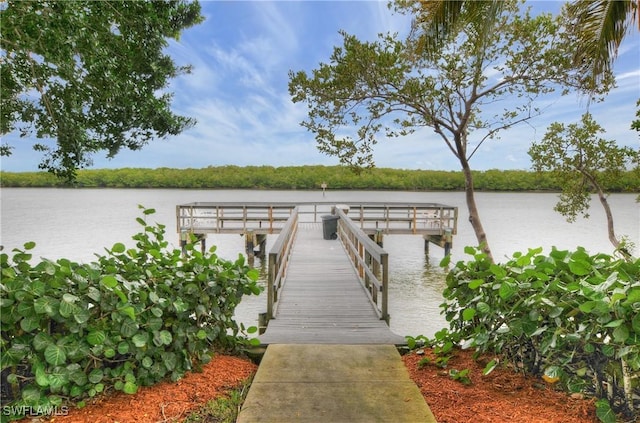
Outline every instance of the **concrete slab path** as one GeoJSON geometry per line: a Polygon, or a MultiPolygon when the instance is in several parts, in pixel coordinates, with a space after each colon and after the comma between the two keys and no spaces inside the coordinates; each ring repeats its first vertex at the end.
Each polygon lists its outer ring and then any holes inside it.
{"type": "Polygon", "coordinates": [[[237,423],[254,423],[259,422],[282,423],[296,422],[307,423],[313,422],[330,423],[366,423],[378,422],[401,423],[436,423],[435,419],[418,388],[410,378],[397,349],[392,345],[328,345],[306,344],[301,345],[271,344],[267,348],[238,417],[237,423]]]}

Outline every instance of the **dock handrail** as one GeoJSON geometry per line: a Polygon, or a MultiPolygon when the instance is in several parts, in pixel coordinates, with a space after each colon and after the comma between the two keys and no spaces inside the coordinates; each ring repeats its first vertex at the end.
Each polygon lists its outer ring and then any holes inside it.
{"type": "Polygon", "coordinates": [[[298,226],[298,208],[295,207],[280,233],[269,253],[268,263],[267,298],[267,320],[274,319],[277,308],[277,304],[279,296],[279,292],[283,286],[292,249],[298,226]]]}
{"type": "Polygon", "coordinates": [[[363,285],[380,319],[389,323],[388,302],[388,253],[368,237],[347,215],[343,210],[337,208],[335,212],[338,217],[338,237],[343,244],[356,270],[360,281],[363,285]]]}
{"type": "MultiPolygon", "coordinates": [[[[328,213],[335,208],[336,204],[332,202],[324,202],[301,202],[297,203],[275,202],[195,202],[176,206],[176,224],[178,233],[187,232],[199,234],[216,233],[244,233],[249,230],[257,234],[278,234],[290,216],[293,209],[298,206],[299,221],[310,222],[319,222],[321,215],[328,213]]],[[[381,231],[386,234],[416,234],[442,236],[448,233],[454,236],[457,232],[457,223],[458,211],[457,207],[434,203],[413,203],[371,202],[357,203],[348,201],[343,204],[350,208],[349,216],[366,234],[373,234],[381,231]]]]}

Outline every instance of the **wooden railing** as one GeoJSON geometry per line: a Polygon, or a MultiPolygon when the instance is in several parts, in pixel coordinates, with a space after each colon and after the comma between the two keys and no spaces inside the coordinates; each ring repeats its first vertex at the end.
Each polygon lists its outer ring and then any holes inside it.
{"type": "Polygon", "coordinates": [[[256,233],[268,234],[277,233],[281,230],[290,217],[297,205],[293,204],[246,203],[192,203],[176,206],[177,228],[194,233],[244,233],[250,230],[256,233]]]}
{"type": "Polygon", "coordinates": [[[453,234],[457,234],[457,217],[458,211],[456,207],[430,203],[400,204],[389,203],[381,204],[370,203],[368,204],[351,204],[348,215],[354,222],[358,222],[361,229],[368,233],[379,231],[387,233],[422,234],[443,235],[447,230],[453,234]]]}
{"type": "Polygon", "coordinates": [[[388,258],[388,253],[373,241],[339,208],[334,211],[338,217],[338,237],[342,242],[371,301],[379,317],[389,323],[388,302],[388,283],[389,279],[388,258]]]}
{"type": "Polygon", "coordinates": [[[286,276],[290,256],[297,232],[298,224],[298,209],[294,208],[291,215],[282,229],[277,239],[269,253],[267,287],[267,321],[274,318],[277,308],[279,294],[286,276]]]}
{"type": "Polygon", "coordinates": [[[380,232],[387,234],[414,234],[442,236],[446,234],[455,235],[457,231],[458,208],[435,203],[382,203],[378,202],[364,203],[347,203],[340,205],[329,202],[273,203],[249,202],[245,203],[225,202],[195,202],[176,206],[177,229],[179,233],[186,232],[198,234],[217,233],[245,233],[249,231],[258,234],[275,234],[280,232],[291,215],[293,209],[297,208],[300,222],[319,222],[322,215],[330,213],[341,205],[349,209],[348,216],[366,233],[370,235],[380,232]]]}

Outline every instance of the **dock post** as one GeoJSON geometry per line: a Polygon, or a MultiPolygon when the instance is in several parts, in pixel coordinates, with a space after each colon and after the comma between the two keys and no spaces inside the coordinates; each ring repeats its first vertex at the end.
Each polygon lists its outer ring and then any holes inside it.
{"type": "Polygon", "coordinates": [[[265,234],[257,234],[256,237],[257,244],[259,247],[258,252],[258,256],[261,260],[265,257],[266,253],[266,249],[267,235],[265,234]]]}
{"type": "Polygon", "coordinates": [[[374,242],[380,246],[381,247],[383,247],[383,234],[382,230],[378,229],[374,235],[374,242]]]}
{"type": "Polygon", "coordinates": [[[452,246],[452,232],[451,228],[447,228],[446,230],[445,228],[445,234],[444,239],[445,237],[444,250],[445,256],[446,256],[450,255],[450,251],[452,246]]]}
{"type": "Polygon", "coordinates": [[[425,255],[429,255],[429,240],[426,235],[424,238],[424,249],[425,255]]]}
{"type": "Polygon", "coordinates": [[[264,312],[266,313],[259,313],[258,316],[258,330],[259,330],[258,334],[260,335],[264,334],[267,328],[269,319],[268,318],[268,313],[264,312]]]}
{"type": "Polygon", "coordinates": [[[186,248],[188,237],[188,233],[187,231],[183,229],[180,233],[180,244],[182,252],[182,255],[185,256],[186,254],[186,248]]]}
{"type": "Polygon", "coordinates": [[[245,249],[247,256],[251,259],[253,259],[255,255],[254,251],[254,247],[256,243],[254,234],[252,230],[247,230],[245,233],[245,249]]]}
{"type": "Polygon", "coordinates": [[[201,248],[201,252],[204,256],[206,252],[206,235],[204,234],[203,233],[200,237],[201,248]]]}

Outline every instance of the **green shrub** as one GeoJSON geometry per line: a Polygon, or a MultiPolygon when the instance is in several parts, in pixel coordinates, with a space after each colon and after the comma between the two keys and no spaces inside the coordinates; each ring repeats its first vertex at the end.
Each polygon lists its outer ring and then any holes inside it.
{"type": "MultiPolygon", "coordinates": [[[[481,352],[489,351],[500,354],[516,368],[551,381],[559,381],[570,391],[591,393],[607,401],[598,401],[598,415],[604,421],[614,421],[615,417],[611,410],[632,417],[637,413],[633,406],[633,394],[638,395],[640,363],[640,259],[630,260],[619,259],[603,254],[589,255],[582,247],[574,252],[553,249],[548,256],[541,254],[542,249],[530,250],[527,254],[517,253],[504,264],[493,264],[480,250],[469,247],[464,251],[474,257],[472,261],[456,263],[447,276],[447,287],[444,292],[445,302],[442,307],[452,333],[481,352]]],[[[446,267],[449,263],[446,258],[442,264],[446,267]]]]}
{"type": "MultiPolygon", "coordinates": [[[[241,254],[236,262],[225,261],[215,255],[214,247],[206,255],[188,245],[185,252],[167,249],[164,225],[148,225],[143,218],[137,218],[144,230],[134,236],[136,248],[127,248],[119,242],[91,264],[78,264],[62,258],[57,261],[43,260],[34,266],[30,262],[33,243],[26,243],[23,250],[15,250],[12,259],[6,254],[1,255],[2,281],[0,285],[1,361],[3,380],[3,416],[36,409],[48,410],[62,405],[62,398],[78,400],[112,390],[135,393],[140,385],[150,385],[167,378],[177,381],[185,372],[209,361],[216,350],[235,348],[242,339],[241,329],[233,319],[234,310],[244,294],[259,294],[258,272],[247,267],[241,254]]],[[[154,209],[143,209],[144,217],[154,213],[154,209]]]]}

